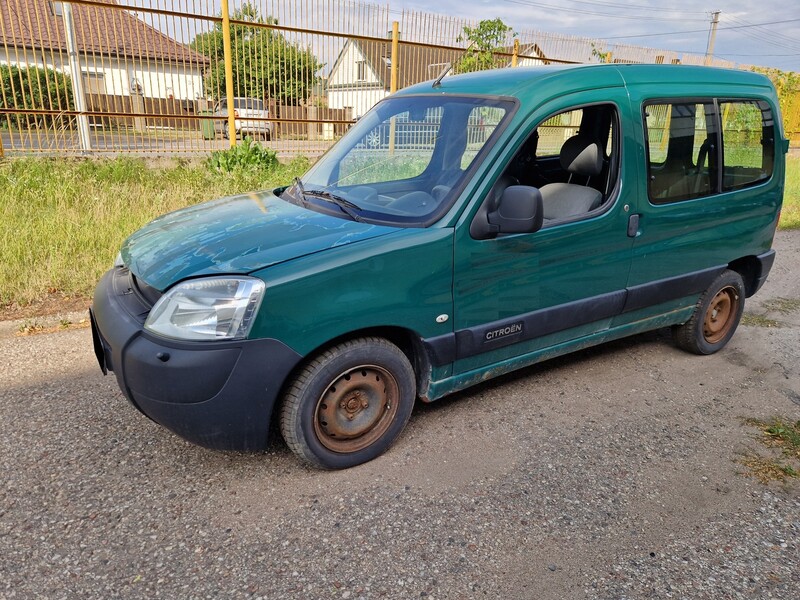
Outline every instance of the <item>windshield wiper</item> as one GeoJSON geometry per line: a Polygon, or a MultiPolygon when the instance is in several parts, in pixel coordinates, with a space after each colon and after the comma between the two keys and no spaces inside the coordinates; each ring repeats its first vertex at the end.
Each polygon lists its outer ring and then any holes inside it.
{"type": "Polygon", "coordinates": [[[336,205],[353,220],[359,222],[364,222],[364,220],[356,211],[362,211],[361,207],[350,201],[342,197],[325,190],[310,190],[302,192],[306,195],[314,197],[318,197],[328,201],[336,205]]]}
{"type": "Polygon", "coordinates": [[[300,204],[305,207],[307,205],[307,201],[305,197],[305,192],[303,184],[299,177],[295,177],[293,181],[293,185],[286,191],[289,192],[296,189],[297,193],[290,193],[294,198],[298,199],[300,204]]]}

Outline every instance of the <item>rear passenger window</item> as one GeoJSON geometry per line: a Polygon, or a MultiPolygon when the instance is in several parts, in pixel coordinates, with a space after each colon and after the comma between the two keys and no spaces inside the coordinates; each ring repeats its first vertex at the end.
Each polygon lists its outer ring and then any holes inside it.
{"type": "Polygon", "coordinates": [[[715,101],[710,99],[674,104],[653,104],[645,106],[645,118],[648,152],[648,192],[651,202],[658,204],[698,198],[759,184],[771,178],[774,161],[774,123],[772,111],[766,101],[728,100],[715,101]]]}
{"type": "Polygon", "coordinates": [[[762,101],[724,101],[719,103],[722,123],[724,158],[723,157],[723,190],[734,190],[757,184],[770,178],[773,169],[774,155],[774,123],[772,113],[767,103],[762,101]]]}
{"type": "Polygon", "coordinates": [[[645,115],[648,140],[648,187],[650,200],[655,203],[665,203],[702,197],[717,192],[715,113],[714,103],[709,102],[695,102],[682,104],[654,104],[646,107],[645,115]]]}

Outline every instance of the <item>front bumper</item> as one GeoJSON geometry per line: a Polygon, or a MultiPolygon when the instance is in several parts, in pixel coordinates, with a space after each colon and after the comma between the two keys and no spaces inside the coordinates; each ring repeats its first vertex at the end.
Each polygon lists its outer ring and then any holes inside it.
{"type": "Polygon", "coordinates": [[[113,371],[124,394],[143,414],[187,440],[208,448],[247,451],[263,450],[266,445],[271,414],[285,380],[302,357],[278,340],[266,339],[217,342],[183,342],[163,339],[144,330],[143,325],[151,306],[140,291],[128,269],[119,266],[106,273],[97,286],[90,314],[95,349],[102,372],[113,371]]]}

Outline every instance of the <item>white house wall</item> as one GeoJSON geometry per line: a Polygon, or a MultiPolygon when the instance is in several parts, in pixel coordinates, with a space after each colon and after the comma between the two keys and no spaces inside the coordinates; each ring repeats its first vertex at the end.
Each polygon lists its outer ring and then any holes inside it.
{"type": "MultiPolygon", "coordinates": [[[[170,96],[179,100],[194,100],[203,97],[203,78],[199,67],[150,61],[110,58],[90,56],[80,56],[81,72],[102,75],[104,93],[110,95],[126,96],[131,94],[131,82],[135,78],[141,87],[144,97],[157,98],[166,98],[170,96]]],[[[66,52],[48,51],[19,50],[0,48],[0,63],[27,68],[50,68],[68,74],[70,71],[66,52]]]]}
{"type": "Polygon", "coordinates": [[[329,108],[345,108],[349,107],[353,109],[353,117],[358,118],[362,116],[379,101],[388,95],[388,92],[382,89],[363,90],[329,90],[327,95],[329,108]]]}
{"type": "Polygon", "coordinates": [[[349,41],[338,58],[336,63],[328,78],[327,91],[328,107],[333,108],[352,108],[354,118],[359,118],[380,100],[388,95],[384,84],[372,69],[357,45],[349,41]],[[365,63],[364,79],[358,80],[358,64],[361,60],[365,63]]]}
{"type": "Polygon", "coordinates": [[[518,57],[518,66],[522,67],[533,66],[540,66],[548,63],[540,59],[532,58],[528,58],[518,57]]]}
{"type": "Polygon", "coordinates": [[[356,44],[349,42],[343,50],[334,69],[331,73],[328,80],[329,87],[351,86],[362,85],[366,86],[373,85],[383,85],[379,78],[369,66],[369,63],[356,44]],[[358,81],[358,69],[357,62],[364,61],[367,67],[365,70],[365,79],[358,81]]]}

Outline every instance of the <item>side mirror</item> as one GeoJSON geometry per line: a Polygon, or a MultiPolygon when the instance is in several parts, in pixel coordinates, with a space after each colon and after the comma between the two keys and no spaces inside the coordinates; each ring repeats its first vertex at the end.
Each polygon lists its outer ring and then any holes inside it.
{"type": "Polygon", "coordinates": [[[495,210],[488,212],[486,217],[489,224],[491,233],[499,234],[532,233],[539,230],[543,223],[543,203],[541,193],[538,188],[527,186],[515,185],[508,187],[504,190],[495,210]]]}

